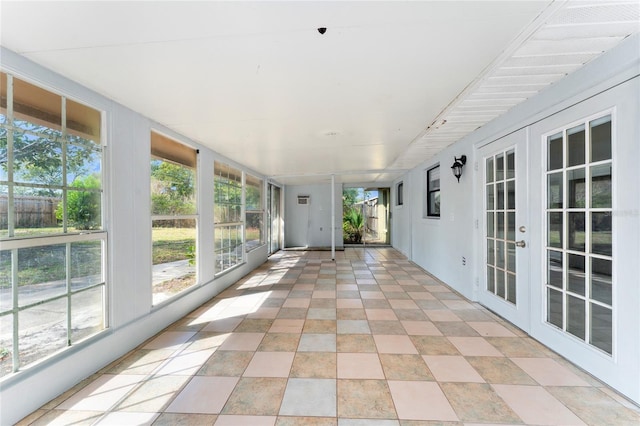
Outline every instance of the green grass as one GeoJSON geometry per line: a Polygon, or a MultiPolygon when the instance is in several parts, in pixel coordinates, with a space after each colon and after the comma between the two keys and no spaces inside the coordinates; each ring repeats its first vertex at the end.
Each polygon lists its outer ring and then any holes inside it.
{"type": "MultiPolygon", "coordinates": [[[[20,250],[18,278],[20,285],[26,285],[65,279],[65,266],[63,261],[66,249],[64,244],[52,246],[36,247],[20,250]]],[[[152,231],[152,260],[154,265],[180,260],[189,259],[190,252],[195,245],[196,233],[195,228],[155,227],[152,231]]],[[[80,276],[99,273],[99,271],[92,270],[99,264],[100,248],[93,242],[79,242],[73,243],[74,249],[78,247],[87,246],[78,262],[74,262],[73,276],[80,276]]],[[[2,251],[0,255],[0,287],[9,287],[11,282],[11,255],[9,251],[2,251]]],[[[57,234],[62,233],[62,228],[54,227],[44,228],[26,229],[16,230],[16,235],[25,236],[37,236],[57,234]]],[[[248,228],[246,232],[246,240],[254,240],[260,238],[260,231],[256,228],[248,228]]],[[[236,237],[235,231],[231,237],[236,237]]]]}

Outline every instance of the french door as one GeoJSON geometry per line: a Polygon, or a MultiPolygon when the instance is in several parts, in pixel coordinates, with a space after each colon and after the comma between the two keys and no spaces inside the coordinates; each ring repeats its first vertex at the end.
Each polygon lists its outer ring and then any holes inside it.
{"type": "Polygon", "coordinates": [[[481,194],[478,209],[483,214],[478,218],[479,242],[483,260],[479,273],[478,301],[527,332],[529,328],[530,296],[528,249],[528,227],[527,154],[528,144],[526,131],[522,130],[479,148],[476,156],[480,173],[476,183],[476,193],[481,194]]]}

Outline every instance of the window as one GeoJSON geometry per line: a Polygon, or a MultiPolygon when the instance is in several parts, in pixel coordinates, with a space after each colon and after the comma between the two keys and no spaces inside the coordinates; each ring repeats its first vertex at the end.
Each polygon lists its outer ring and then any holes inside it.
{"type": "Polygon", "coordinates": [[[426,209],[427,213],[427,217],[440,217],[440,170],[439,165],[432,168],[427,171],[427,204],[426,209]]]}
{"type": "Polygon", "coordinates": [[[215,257],[216,272],[219,273],[243,262],[243,237],[244,231],[242,195],[242,172],[226,164],[215,161],[214,166],[214,223],[215,257]]]}
{"type": "Polygon", "coordinates": [[[397,184],[397,192],[396,190],[397,196],[397,201],[396,205],[401,206],[403,205],[403,182],[401,182],[397,184]]]}
{"type": "Polygon", "coordinates": [[[611,115],[584,121],[546,138],[547,155],[546,196],[546,318],[546,322],[612,355],[612,324],[613,320],[612,285],[612,230],[612,128],[611,115]]]}
{"type": "Polygon", "coordinates": [[[246,241],[245,245],[247,253],[248,252],[264,244],[263,227],[264,212],[263,201],[263,180],[246,173],[245,192],[245,203],[246,241]]]}
{"type": "Polygon", "coordinates": [[[106,285],[104,268],[107,239],[103,223],[102,156],[101,112],[21,80],[5,73],[0,73],[0,242],[0,377],[14,372],[106,329],[105,289],[106,285]]]}
{"type": "Polygon", "coordinates": [[[155,305],[196,284],[196,273],[195,269],[197,208],[196,197],[196,175],[197,151],[162,135],[151,132],[151,166],[152,246],[152,284],[153,304],[155,305]]]}

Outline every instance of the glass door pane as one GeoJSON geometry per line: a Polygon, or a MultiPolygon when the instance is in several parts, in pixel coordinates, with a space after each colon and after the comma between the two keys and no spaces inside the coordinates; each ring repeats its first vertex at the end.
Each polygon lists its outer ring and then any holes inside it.
{"type": "Polygon", "coordinates": [[[515,150],[512,148],[485,158],[485,192],[484,196],[485,204],[486,253],[487,279],[486,290],[512,304],[516,304],[516,247],[515,243],[516,233],[516,165],[515,150]]]}

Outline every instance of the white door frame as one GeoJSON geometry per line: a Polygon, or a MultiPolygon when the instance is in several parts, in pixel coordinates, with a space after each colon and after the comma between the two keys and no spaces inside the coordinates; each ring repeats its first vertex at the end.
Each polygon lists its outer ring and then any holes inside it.
{"type": "MultiPolygon", "coordinates": [[[[474,183],[474,190],[477,195],[476,200],[476,242],[478,257],[476,272],[478,279],[476,290],[476,298],[480,303],[525,331],[529,333],[531,314],[531,293],[529,259],[530,259],[529,238],[530,234],[529,225],[529,196],[528,192],[529,174],[528,166],[529,146],[529,134],[527,129],[521,129],[499,139],[477,145],[475,149],[475,156],[477,163],[477,171],[474,183]],[[486,185],[486,168],[485,159],[489,156],[510,150],[515,149],[515,209],[516,215],[514,240],[524,243],[524,247],[518,247],[508,244],[515,252],[516,276],[516,305],[491,293],[487,289],[487,242],[486,197],[485,191],[486,185]]],[[[508,258],[508,251],[504,251],[505,264],[508,258]]]]}

